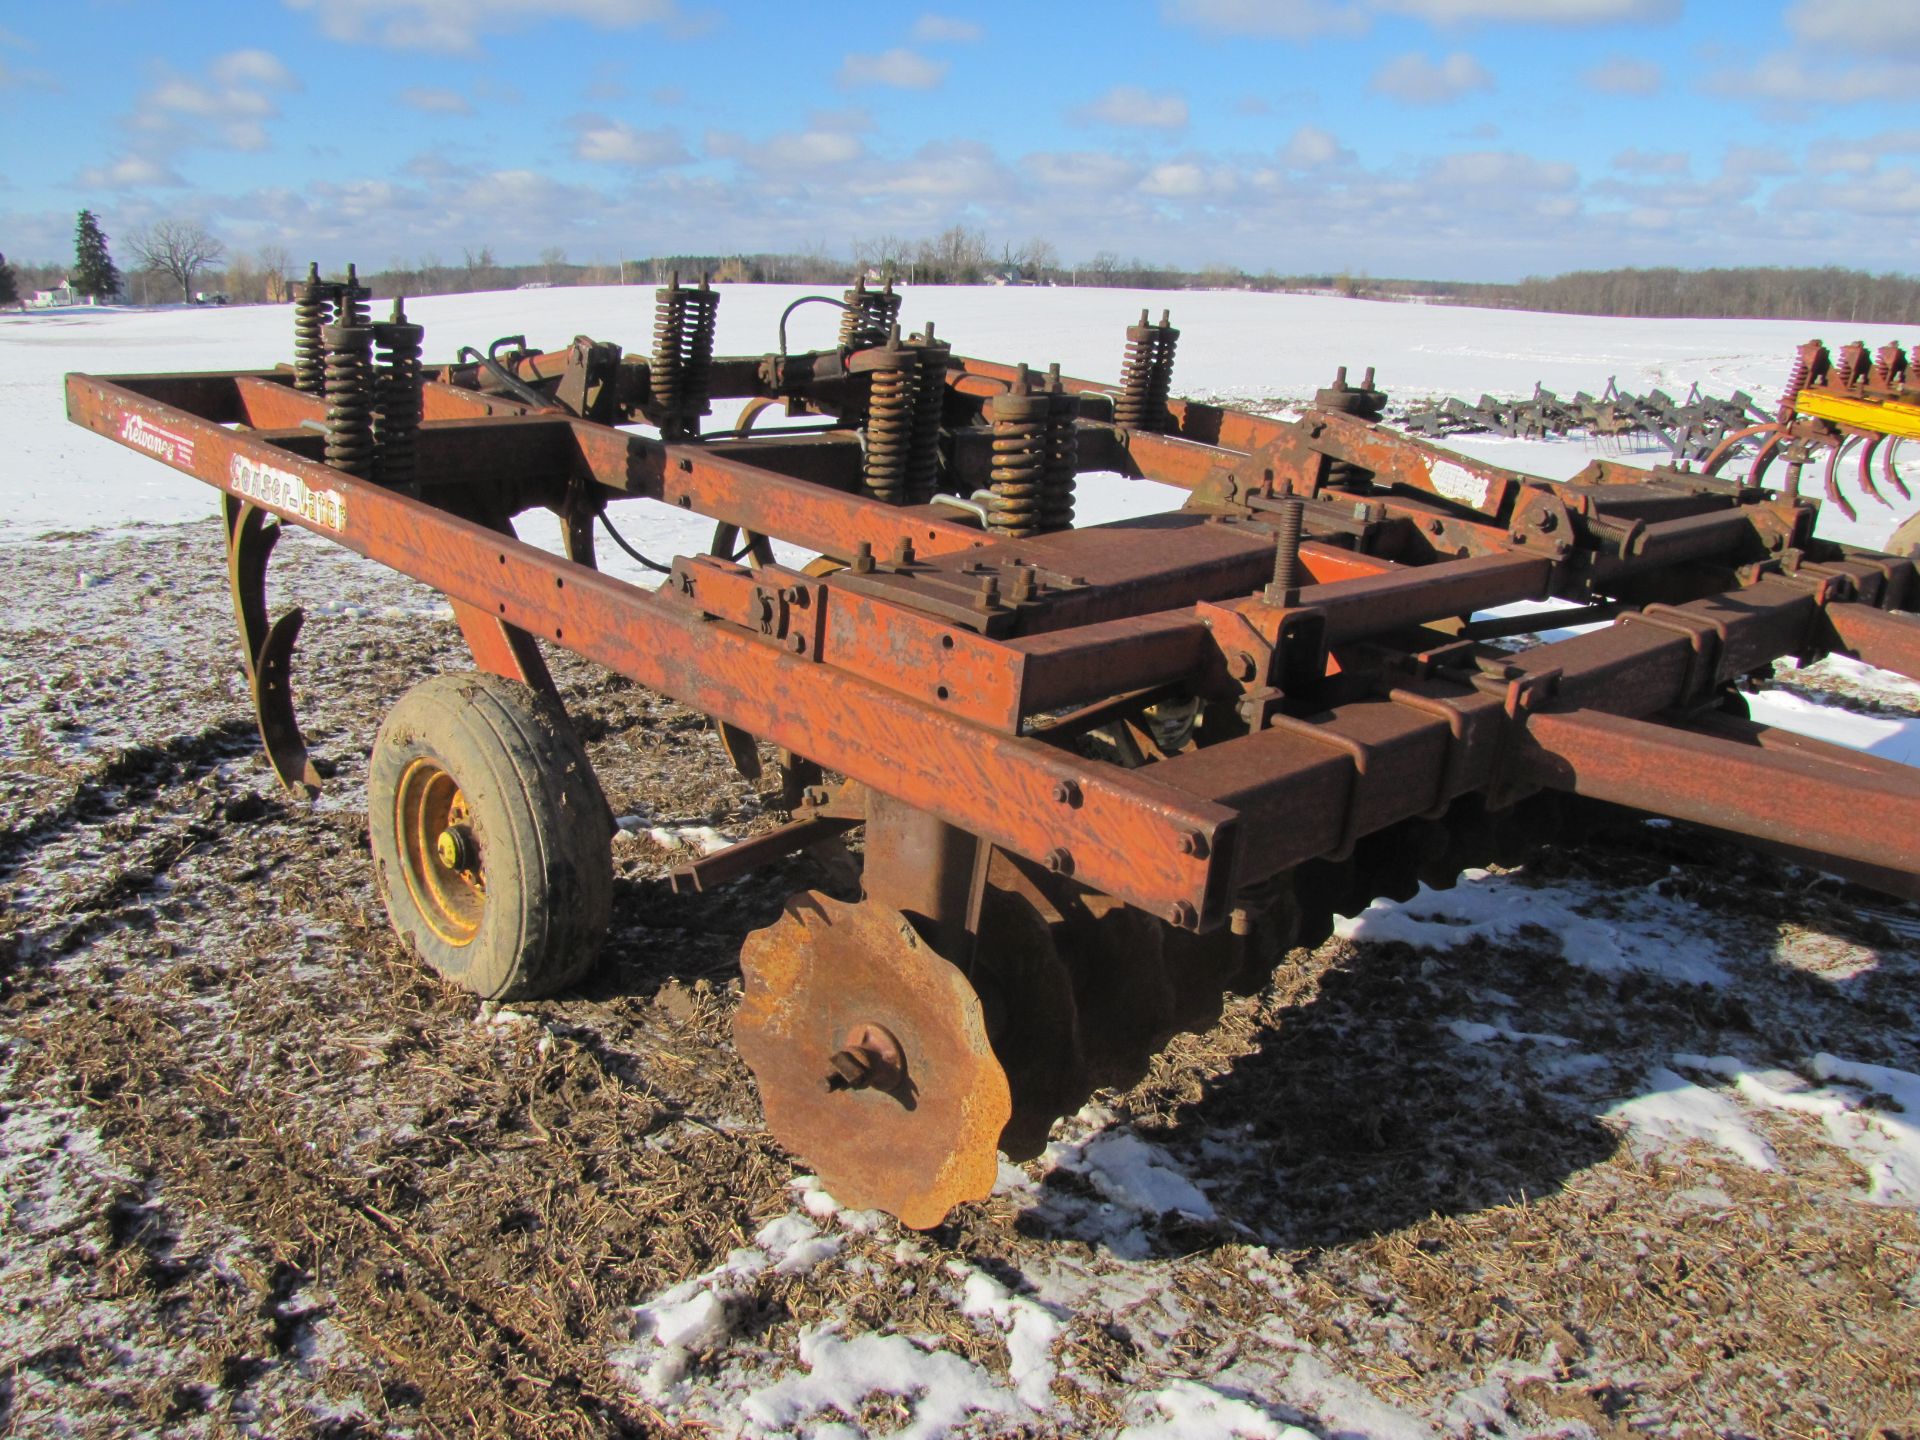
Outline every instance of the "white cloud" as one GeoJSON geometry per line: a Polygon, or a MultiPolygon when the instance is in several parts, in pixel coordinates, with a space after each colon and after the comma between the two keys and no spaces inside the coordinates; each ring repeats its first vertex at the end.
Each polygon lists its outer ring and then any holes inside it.
{"type": "Polygon", "coordinates": [[[1371,20],[1359,5],[1331,0],[1163,0],[1162,15],[1169,21],[1191,25],[1215,34],[1260,36],[1305,41],[1322,35],[1355,36],[1367,33],[1371,20]]]}
{"type": "Polygon", "coordinates": [[[209,67],[209,73],[216,82],[229,87],[259,87],[295,90],[302,88],[295,76],[278,58],[269,52],[257,49],[246,49],[227,53],[216,58],[209,67]]]}
{"type": "Polygon", "coordinates": [[[1682,0],[1371,0],[1380,9],[1421,19],[1437,25],[1455,25],[1488,22],[1509,22],[1571,26],[1656,22],[1673,19],[1681,12],[1682,0]]]}
{"type": "Polygon", "coordinates": [[[582,21],[609,30],[678,21],[681,17],[674,0],[544,0],[536,6],[517,0],[282,0],[291,10],[315,12],[325,33],[337,40],[458,53],[473,53],[480,35],[563,18],[582,21]]]}
{"type": "Polygon", "coordinates": [[[1140,165],[1109,152],[1072,151],[1068,152],[1039,152],[1023,158],[1019,168],[1045,187],[1109,193],[1130,188],[1139,180],[1140,165]]]}
{"type": "Polygon", "coordinates": [[[1299,127],[1279,153],[1280,163],[1293,170],[1312,170],[1333,164],[1351,165],[1357,158],[1354,152],[1340,143],[1333,134],[1317,126],[1307,124],[1299,127]]]}
{"type": "Polygon", "coordinates": [[[972,21],[925,12],[917,20],[912,31],[912,39],[922,43],[973,43],[983,38],[985,32],[982,26],[972,21]]]}
{"type": "Polygon", "coordinates": [[[575,157],[588,162],[652,169],[684,163],[692,158],[677,134],[669,129],[639,130],[625,123],[594,115],[575,117],[576,136],[573,151],[575,157]]]}
{"type": "Polygon", "coordinates": [[[1804,41],[1883,56],[1906,54],[1920,59],[1920,8],[1910,0],[1848,0],[1844,5],[1831,0],[1800,0],[1787,11],[1788,25],[1804,41]]]}
{"type": "Polygon", "coordinates": [[[1416,51],[1398,56],[1382,65],[1369,83],[1369,89],[1409,104],[1432,105],[1447,103],[1474,91],[1492,91],[1494,78],[1474,57],[1464,52],[1453,52],[1437,63],[1416,51]]]}
{"type": "Polygon", "coordinates": [[[426,113],[467,115],[472,113],[472,107],[469,101],[455,90],[433,87],[413,87],[402,91],[399,98],[407,107],[426,113]]]}
{"type": "Polygon", "coordinates": [[[1658,93],[1663,82],[1663,69],[1658,63],[1621,56],[1613,56],[1583,71],[1580,77],[1588,88],[1602,93],[1629,95],[1650,95],[1658,93]]]}
{"type": "Polygon", "coordinates": [[[103,166],[87,168],[79,174],[76,183],[83,188],[104,188],[120,190],[150,187],[183,187],[186,182],[170,167],[161,162],[139,155],[126,155],[103,166]]]}
{"type": "Polygon", "coordinates": [[[773,137],[761,148],[761,160],[767,166],[784,170],[807,171],[844,164],[860,157],[864,152],[864,146],[856,136],[837,130],[808,129],[804,131],[784,133],[773,137]]]}
{"type": "Polygon", "coordinates": [[[1186,127],[1189,116],[1187,103],[1183,96],[1170,92],[1153,92],[1137,86],[1123,84],[1114,87],[1092,102],[1075,110],[1075,119],[1123,127],[1173,130],[1186,127]]]}
{"type": "Polygon", "coordinates": [[[1141,183],[1140,188],[1143,193],[1164,197],[1177,198],[1193,197],[1207,193],[1211,186],[1209,174],[1201,165],[1188,161],[1166,163],[1153,167],[1141,183]]]}
{"type": "Polygon", "coordinates": [[[1709,75],[1704,86],[1710,93],[1796,111],[1814,105],[1849,104],[1882,99],[1909,100],[1920,87],[1920,62],[1880,60],[1841,65],[1815,64],[1797,52],[1780,51],[1765,55],[1748,68],[1724,68],[1709,75]]]}
{"type": "Polygon", "coordinates": [[[1616,154],[1610,163],[1613,169],[1640,174],[1678,176],[1687,174],[1690,168],[1690,156],[1681,152],[1650,152],[1631,147],[1616,154]]]}
{"type": "Polygon", "coordinates": [[[896,48],[875,54],[853,53],[845,55],[837,82],[844,87],[880,86],[914,90],[930,90],[940,85],[949,67],[947,61],[935,61],[906,48],[896,48]]]}
{"type": "Polygon", "coordinates": [[[1426,169],[1427,177],[1440,186],[1474,190],[1495,190],[1517,195],[1530,193],[1571,190],[1577,180],[1577,169],[1569,163],[1545,161],[1533,156],[1509,151],[1477,151],[1448,154],[1430,162],[1426,169]]]}

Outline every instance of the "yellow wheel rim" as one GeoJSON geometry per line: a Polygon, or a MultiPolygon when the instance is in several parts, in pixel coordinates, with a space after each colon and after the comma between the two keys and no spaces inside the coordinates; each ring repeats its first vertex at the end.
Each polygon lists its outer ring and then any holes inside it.
{"type": "Polygon", "coordinates": [[[396,795],[394,820],[406,885],[420,914],[438,937],[452,946],[466,946],[476,938],[485,909],[486,889],[479,848],[465,796],[451,774],[431,758],[413,760],[402,774],[396,795]]]}

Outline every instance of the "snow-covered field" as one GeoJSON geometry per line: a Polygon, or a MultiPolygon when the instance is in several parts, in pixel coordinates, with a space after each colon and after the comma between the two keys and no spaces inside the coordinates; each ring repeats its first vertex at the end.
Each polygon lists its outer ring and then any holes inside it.
{"type": "MultiPolygon", "coordinates": [[[[1040,1161],[1003,1170],[995,1198],[928,1236],[843,1207],[766,1145],[725,1041],[727,957],[758,899],[666,904],[648,886],[683,846],[709,847],[766,822],[687,717],[563,672],[622,821],[613,980],[578,999],[476,1016],[392,954],[354,836],[369,714],[422,663],[459,663],[430,594],[297,537],[284,582],[311,613],[312,730],[343,766],[317,811],[282,803],[256,766],[224,632],[211,490],[65,423],[60,375],[264,367],[290,353],[282,308],[0,315],[0,576],[0,1282],[0,1434],[553,1434],[1298,1436],[1852,1434],[1913,1425],[1920,1332],[1920,914],[1763,862],[1695,852],[1666,826],[1364,911],[1204,1037],[1182,1037],[1142,1085],[1063,1122],[1040,1161]],[[329,1224],[192,1156],[221,1151],[334,1198],[329,1224]],[[436,1330],[384,1296],[453,1317],[436,1330]],[[95,1023],[121,1054],[75,1039],[95,1023]]],[[[1808,325],[1786,322],[1634,322],[1280,296],[916,288],[904,308],[963,351],[1109,378],[1138,309],[1170,307],[1182,332],[1175,388],[1228,403],[1303,400],[1340,365],[1374,367],[1390,396],[1661,388],[1773,396],[1808,325]]],[[[644,345],[650,289],[515,292],[414,301],[432,356],[515,332],[551,348],[580,333],[644,345]]],[[[1920,687],[1840,661],[1755,696],[1756,717],[1920,764],[1920,687]]],[[[797,288],[730,287],[720,308],[720,351],[762,353],[797,288]]],[[[1477,441],[1457,448],[1561,478],[1597,453],[1582,441],[1477,441]]],[[[667,512],[622,527],[648,552],[701,549],[706,528],[667,512]]],[[[1083,509],[1095,519],[1173,503],[1161,487],[1106,480],[1083,509]]],[[[791,343],[825,343],[834,311],[799,310],[791,343]]],[[[1881,513],[1844,538],[1882,540],[1900,516],[1881,513]]]]}

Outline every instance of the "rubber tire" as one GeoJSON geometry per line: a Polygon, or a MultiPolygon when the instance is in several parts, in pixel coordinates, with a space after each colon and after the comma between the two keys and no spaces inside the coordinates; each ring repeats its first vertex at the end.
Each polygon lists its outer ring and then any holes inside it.
{"type": "Polygon", "coordinates": [[[612,881],[611,816],[586,754],[571,726],[529,687],[491,674],[459,672],[434,676],[414,686],[392,707],[380,729],[371,755],[368,786],[369,830],[379,892],[395,929],[418,957],[451,983],[486,999],[518,1000],[551,994],[578,979],[592,966],[609,925],[612,881]],[[448,772],[466,797],[487,892],[478,930],[471,942],[457,946],[435,933],[407,885],[395,810],[402,776],[412,762],[424,756],[448,772]]]}

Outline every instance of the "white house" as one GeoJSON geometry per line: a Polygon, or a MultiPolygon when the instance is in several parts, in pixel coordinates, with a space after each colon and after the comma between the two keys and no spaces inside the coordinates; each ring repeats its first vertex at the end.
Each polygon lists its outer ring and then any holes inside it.
{"type": "Polygon", "coordinates": [[[52,289],[36,291],[26,302],[31,308],[51,308],[69,306],[77,303],[77,298],[72,288],[70,280],[66,280],[59,286],[52,289]]]}

